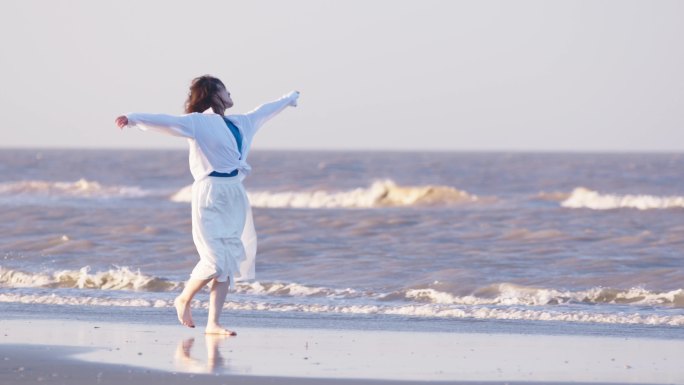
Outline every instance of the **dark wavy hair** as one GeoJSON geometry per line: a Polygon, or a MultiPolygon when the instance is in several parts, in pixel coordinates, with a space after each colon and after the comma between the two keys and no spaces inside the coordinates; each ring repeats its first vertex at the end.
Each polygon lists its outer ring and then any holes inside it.
{"type": "Polygon", "coordinates": [[[212,76],[206,75],[193,79],[188,96],[188,98],[185,103],[185,113],[199,112],[203,112],[211,107],[213,111],[218,114],[222,113],[222,106],[218,104],[214,97],[220,90],[226,88],[222,81],[212,76]]]}

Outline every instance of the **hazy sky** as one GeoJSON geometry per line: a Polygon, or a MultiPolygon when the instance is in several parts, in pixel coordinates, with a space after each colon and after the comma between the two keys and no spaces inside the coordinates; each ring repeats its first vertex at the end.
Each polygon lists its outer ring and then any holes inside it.
{"type": "Polygon", "coordinates": [[[2,147],[186,148],[186,141],[150,133],[117,131],[112,120],[125,111],[181,114],[191,79],[201,74],[215,74],[227,84],[235,102],[234,112],[246,112],[295,88],[301,91],[300,107],[286,111],[263,128],[254,142],[257,149],[369,149],[563,151],[684,151],[684,1],[462,1],[400,0],[176,1],[66,1],[2,0],[0,7],[0,111],[2,119],[2,147]]]}

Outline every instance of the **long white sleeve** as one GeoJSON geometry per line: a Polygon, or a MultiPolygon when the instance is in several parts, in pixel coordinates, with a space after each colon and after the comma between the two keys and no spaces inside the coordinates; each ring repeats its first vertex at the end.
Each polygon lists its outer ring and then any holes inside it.
{"type": "Polygon", "coordinates": [[[299,92],[293,91],[288,94],[273,102],[263,104],[245,115],[250,121],[252,129],[256,132],[262,125],[290,105],[296,105],[297,98],[299,97],[299,92]]]}
{"type": "Polygon", "coordinates": [[[194,138],[195,134],[194,120],[191,114],[179,116],[160,114],[130,113],[126,115],[130,126],[136,126],[144,131],[150,130],[173,136],[189,138],[194,138]]]}

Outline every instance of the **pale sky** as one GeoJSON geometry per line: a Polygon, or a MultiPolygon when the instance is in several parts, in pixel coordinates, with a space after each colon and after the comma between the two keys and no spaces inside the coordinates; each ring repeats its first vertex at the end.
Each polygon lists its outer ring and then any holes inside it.
{"type": "Polygon", "coordinates": [[[212,73],[226,83],[236,103],[231,113],[246,112],[295,88],[301,92],[300,107],[287,110],[266,125],[255,138],[255,149],[421,150],[514,151],[684,151],[684,1],[508,1],[360,0],[130,1],[70,1],[2,0],[0,7],[0,110],[3,147],[152,148],[187,148],[184,140],[135,130],[120,133],[112,121],[119,114],[129,112],[182,114],[188,87],[193,77],[212,73]]]}

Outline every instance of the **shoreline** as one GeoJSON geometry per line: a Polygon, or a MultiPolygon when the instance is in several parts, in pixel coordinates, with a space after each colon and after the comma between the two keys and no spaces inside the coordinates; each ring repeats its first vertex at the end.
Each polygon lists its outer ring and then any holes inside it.
{"type": "MultiPolygon", "coordinates": [[[[286,312],[263,310],[230,310],[224,308],[224,322],[231,327],[263,327],[305,329],[334,329],[345,330],[425,332],[504,334],[568,336],[595,336],[632,338],[637,337],[668,340],[684,340],[684,328],[679,326],[642,324],[616,324],[593,322],[577,322],[504,319],[417,317],[401,315],[378,314],[286,312]]],[[[142,324],[155,324],[173,326],[178,326],[175,310],[169,307],[103,306],[93,306],[78,304],[47,304],[12,302],[3,302],[2,319],[45,320],[71,320],[98,321],[105,319],[115,323],[142,324]]],[[[206,324],[207,308],[192,308],[193,316],[198,325],[206,324]]]]}

